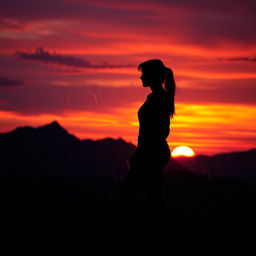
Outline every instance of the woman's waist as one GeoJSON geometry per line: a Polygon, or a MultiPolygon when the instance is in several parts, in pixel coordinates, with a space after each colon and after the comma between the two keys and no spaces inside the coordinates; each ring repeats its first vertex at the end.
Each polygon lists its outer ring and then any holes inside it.
{"type": "Polygon", "coordinates": [[[151,157],[155,158],[155,157],[159,156],[163,157],[166,156],[170,157],[170,151],[171,153],[168,143],[165,141],[161,141],[163,142],[153,143],[154,142],[148,143],[141,143],[143,142],[138,143],[137,152],[139,154],[141,153],[142,155],[150,158],[151,157]]]}
{"type": "Polygon", "coordinates": [[[149,147],[162,146],[166,146],[164,147],[168,146],[168,144],[166,140],[165,139],[153,140],[146,140],[138,139],[138,147],[149,147]]]}

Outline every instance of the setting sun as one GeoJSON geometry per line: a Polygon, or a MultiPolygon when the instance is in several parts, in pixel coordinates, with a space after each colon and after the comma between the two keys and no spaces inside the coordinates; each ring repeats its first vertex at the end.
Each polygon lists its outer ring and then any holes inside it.
{"type": "Polygon", "coordinates": [[[171,154],[173,158],[174,157],[184,156],[187,157],[191,157],[195,156],[195,152],[189,147],[185,146],[179,146],[177,147],[173,150],[171,154]]]}

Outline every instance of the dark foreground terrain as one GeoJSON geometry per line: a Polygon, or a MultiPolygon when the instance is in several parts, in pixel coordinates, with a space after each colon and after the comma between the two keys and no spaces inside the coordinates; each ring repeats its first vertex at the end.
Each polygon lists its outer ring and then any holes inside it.
{"type": "MultiPolygon", "coordinates": [[[[196,163],[193,167],[194,172],[178,161],[171,159],[170,163],[165,169],[163,192],[164,209],[162,230],[151,230],[150,225],[150,212],[146,203],[143,187],[137,194],[144,220],[144,229],[134,231],[130,226],[119,195],[119,185],[128,170],[127,162],[137,147],[120,139],[115,140],[110,138],[98,141],[87,140],[81,141],[62,128],[56,121],[48,125],[36,128],[28,127],[18,128],[9,133],[0,134],[0,199],[1,205],[0,220],[2,229],[13,234],[30,230],[31,234],[43,234],[42,229],[48,236],[54,230],[67,232],[69,237],[80,232],[82,235],[113,233],[122,235],[131,233],[139,240],[148,236],[155,238],[162,234],[171,241],[170,236],[180,237],[182,241],[194,239],[194,244],[201,243],[203,239],[212,245],[211,249],[216,245],[215,241],[222,237],[224,241],[232,241],[232,248],[245,239],[249,244],[246,248],[254,247],[254,239],[256,228],[256,193],[254,168],[250,165],[250,171],[246,172],[246,166],[241,164],[239,171],[236,161],[227,162],[228,157],[217,157],[219,167],[228,166],[230,174],[232,168],[231,163],[236,163],[236,171],[239,175],[232,176],[214,175],[209,167],[206,174],[201,171],[196,171],[196,163]],[[246,179],[237,179],[244,173],[246,173],[246,179]],[[220,164],[225,161],[224,165],[220,164]]],[[[256,150],[247,153],[239,154],[239,163],[251,161],[256,150]]]]}

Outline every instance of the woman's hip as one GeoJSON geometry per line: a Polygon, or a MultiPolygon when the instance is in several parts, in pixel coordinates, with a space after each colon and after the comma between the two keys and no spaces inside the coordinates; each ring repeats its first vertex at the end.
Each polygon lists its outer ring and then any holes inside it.
{"type": "Polygon", "coordinates": [[[168,144],[164,145],[159,145],[143,147],[138,147],[135,152],[132,156],[130,160],[130,165],[132,166],[136,165],[149,166],[164,166],[169,162],[171,155],[170,150],[168,144]]]}

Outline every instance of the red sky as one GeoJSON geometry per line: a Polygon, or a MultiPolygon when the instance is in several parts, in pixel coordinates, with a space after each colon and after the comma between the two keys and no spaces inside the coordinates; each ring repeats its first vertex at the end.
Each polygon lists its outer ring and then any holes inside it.
{"type": "Polygon", "coordinates": [[[18,126],[40,126],[56,120],[71,133],[82,139],[89,138],[96,139],[108,137],[116,138],[121,137],[127,141],[137,144],[138,123],[137,111],[150,92],[150,88],[143,88],[139,79],[140,75],[136,68],[142,61],[153,58],[158,58],[173,69],[177,85],[176,104],[177,115],[171,120],[171,132],[167,140],[172,151],[177,146],[189,146],[198,154],[212,155],[218,153],[251,149],[256,147],[256,32],[256,2],[251,0],[238,1],[222,0],[223,1],[183,0],[176,1],[160,0],[156,1],[148,0],[101,1],[97,0],[2,0],[0,11],[0,132],[6,132],[14,129],[18,126]]]}

